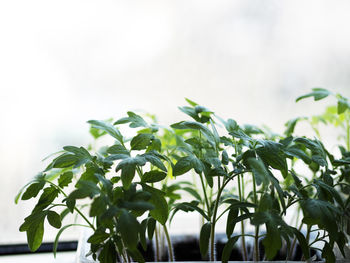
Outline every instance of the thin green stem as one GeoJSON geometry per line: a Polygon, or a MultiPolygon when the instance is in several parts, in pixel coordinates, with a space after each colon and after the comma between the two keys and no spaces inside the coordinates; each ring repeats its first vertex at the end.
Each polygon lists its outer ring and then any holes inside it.
{"type": "Polygon", "coordinates": [[[215,231],[216,219],[219,203],[222,191],[223,191],[224,187],[221,187],[220,178],[220,176],[218,176],[218,193],[216,197],[214,209],[212,219],[211,227],[210,244],[210,259],[211,261],[215,261],[216,260],[215,253],[215,231]]]}
{"type": "Polygon", "coordinates": [[[166,236],[168,247],[169,261],[171,262],[175,261],[173,253],[173,248],[169,233],[168,234],[168,230],[165,224],[163,226],[165,236],[166,236]]]}
{"type": "Polygon", "coordinates": [[[157,225],[155,228],[155,234],[154,232],[156,249],[155,253],[156,253],[155,257],[155,261],[158,262],[160,261],[160,256],[159,245],[159,241],[158,234],[157,225]]]}
{"type": "MultiPolygon", "coordinates": [[[[255,228],[255,235],[254,254],[254,261],[259,261],[260,258],[259,253],[259,225],[256,225],[255,228]]],[[[257,193],[256,186],[255,176],[252,173],[253,187],[254,201],[255,205],[258,205],[257,193]]],[[[255,208],[255,213],[257,209],[258,208],[255,208]]]]}
{"type": "MultiPolygon", "coordinates": [[[[288,260],[291,260],[291,258],[293,254],[296,243],[297,238],[295,237],[297,236],[295,236],[292,242],[292,244],[289,251],[288,256],[288,260]]],[[[301,222],[298,228],[298,232],[299,231],[302,229],[303,223],[304,222],[301,222]]],[[[300,211],[298,214],[298,218],[299,216],[300,211]]]]}
{"type": "Polygon", "coordinates": [[[207,206],[207,211],[209,218],[211,215],[210,206],[206,191],[206,189],[203,178],[203,175],[200,173],[199,175],[200,179],[203,192],[206,206],[207,206]]]}
{"type": "MultiPolygon", "coordinates": [[[[86,217],[76,206],[74,206],[74,210],[82,217],[91,228],[95,231],[96,229],[94,226],[86,217]]],[[[66,197],[68,197],[66,193],[57,185],[47,180],[44,180],[48,183],[53,186],[57,189],[66,197]]]]}
{"type": "MultiPolygon", "coordinates": [[[[241,238],[243,253],[243,260],[246,261],[247,261],[248,257],[247,255],[247,251],[245,243],[245,234],[244,223],[242,219],[241,224],[241,234],[242,238],[241,238]]],[[[241,203],[243,199],[242,196],[241,181],[241,177],[239,174],[238,179],[238,183],[239,199],[241,203]]],[[[242,211],[239,212],[242,214],[242,211]]]]}
{"type": "Polygon", "coordinates": [[[347,151],[350,151],[350,120],[348,119],[347,118],[346,127],[346,139],[347,151]]]}

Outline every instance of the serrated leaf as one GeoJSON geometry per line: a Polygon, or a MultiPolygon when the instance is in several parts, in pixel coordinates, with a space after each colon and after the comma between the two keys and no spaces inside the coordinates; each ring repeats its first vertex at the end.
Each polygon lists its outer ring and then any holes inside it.
{"type": "Polygon", "coordinates": [[[68,153],[64,153],[53,160],[52,165],[53,168],[64,168],[72,166],[77,164],[79,160],[78,157],[72,154],[68,153]]]}
{"type": "Polygon", "coordinates": [[[134,249],[136,249],[136,247],[138,243],[138,238],[140,227],[140,225],[136,218],[131,214],[125,210],[122,210],[121,214],[118,221],[119,223],[119,229],[123,242],[127,248],[134,249]]]}
{"type": "Polygon", "coordinates": [[[328,242],[324,242],[324,246],[322,250],[322,256],[326,261],[328,263],[335,263],[336,259],[332,248],[328,242]]]}
{"type": "Polygon", "coordinates": [[[141,156],[145,158],[147,162],[149,162],[153,165],[165,172],[167,172],[167,170],[165,166],[159,157],[159,156],[163,158],[159,153],[152,151],[146,153],[141,155],[141,156]]]}
{"type": "Polygon", "coordinates": [[[165,178],[166,178],[167,174],[167,173],[159,171],[154,170],[144,173],[141,179],[141,182],[146,183],[153,183],[161,181],[165,178]]]}
{"type": "Polygon", "coordinates": [[[165,224],[168,218],[168,205],[164,197],[164,196],[163,192],[155,188],[149,186],[145,184],[142,184],[143,190],[148,192],[151,194],[151,198],[147,201],[153,205],[154,205],[154,209],[149,212],[152,217],[163,225],[165,224]]]}
{"type": "Polygon", "coordinates": [[[204,168],[202,163],[198,158],[193,155],[189,155],[189,156],[182,157],[178,160],[173,169],[173,175],[176,176],[181,175],[187,172],[193,168],[194,168],[197,173],[201,173],[202,172],[204,168]]]}
{"type": "Polygon", "coordinates": [[[209,221],[202,226],[200,233],[199,241],[200,251],[203,260],[206,256],[207,256],[209,247],[209,242],[211,230],[211,224],[209,221]]]}
{"type": "Polygon", "coordinates": [[[342,98],[338,99],[337,108],[337,113],[340,114],[344,113],[347,109],[350,109],[350,104],[345,98],[341,97],[342,98]]]}
{"type": "Polygon", "coordinates": [[[122,145],[120,144],[117,144],[113,145],[107,149],[107,153],[112,154],[120,154],[127,155],[131,156],[130,155],[129,151],[122,145]]]}
{"type": "Polygon", "coordinates": [[[61,188],[63,188],[69,185],[72,181],[73,177],[73,173],[69,171],[70,172],[66,172],[62,174],[61,174],[58,180],[58,183],[61,188]]]}
{"type": "Polygon", "coordinates": [[[92,127],[97,129],[102,130],[106,132],[110,135],[116,139],[121,143],[123,143],[123,137],[118,129],[111,124],[107,122],[96,120],[91,120],[87,122],[92,125],[92,127]]]}
{"type": "Polygon", "coordinates": [[[47,214],[47,218],[50,225],[54,227],[59,229],[62,226],[61,217],[60,215],[53,211],[48,211],[47,214]]]}
{"type": "Polygon", "coordinates": [[[42,242],[44,231],[44,220],[46,215],[46,211],[38,211],[40,212],[35,212],[30,215],[30,216],[26,217],[24,222],[20,227],[19,231],[20,230],[21,232],[26,231],[27,235],[27,239],[28,245],[31,251],[36,251],[40,246],[42,242]]]}
{"type": "Polygon", "coordinates": [[[182,122],[176,123],[171,125],[172,128],[177,129],[192,129],[201,131],[208,141],[214,145],[215,145],[215,138],[213,134],[206,126],[201,123],[197,122],[183,121],[182,122]]]}
{"type": "Polygon", "coordinates": [[[330,95],[332,93],[327,90],[322,88],[313,88],[311,93],[306,94],[297,98],[296,101],[297,102],[301,100],[309,97],[313,97],[315,101],[317,101],[322,99],[330,95]]]}
{"type": "Polygon", "coordinates": [[[254,176],[256,181],[257,185],[259,185],[262,183],[267,184],[269,180],[268,181],[269,175],[268,171],[266,168],[264,164],[260,159],[253,158],[249,158],[248,157],[247,162],[252,170],[254,176]]]}
{"type": "Polygon", "coordinates": [[[107,204],[105,199],[104,196],[99,196],[95,198],[91,204],[89,213],[90,217],[93,217],[98,216],[105,212],[107,207],[107,204]]]}
{"type": "Polygon", "coordinates": [[[97,230],[88,238],[87,242],[93,244],[100,244],[108,238],[109,238],[110,235],[107,233],[101,230],[97,230]]]}
{"type": "Polygon", "coordinates": [[[228,165],[229,163],[229,157],[226,151],[224,150],[223,149],[221,161],[224,165],[228,165]]]}
{"type": "Polygon", "coordinates": [[[145,133],[141,133],[141,134],[136,135],[131,141],[130,145],[132,150],[140,150],[145,149],[150,145],[152,138],[153,140],[154,135],[152,134],[145,133]]]}
{"type": "Polygon", "coordinates": [[[261,143],[262,147],[257,147],[256,152],[262,160],[270,166],[275,169],[280,170],[284,178],[287,176],[288,172],[288,168],[285,156],[284,155],[282,149],[282,145],[278,143],[272,141],[264,140],[260,140],[262,141],[258,141],[261,143]]]}
{"type": "Polygon", "coordinates": [[[100,263],[115,263],[117,258],[117,252],[115,246],[115,244],[110,240],[104,244],[100,253],[99,254],[98,259],[100,263]]]}
{"type": "Polygon", "coordinates": [[[51,186],[44,189],[43,192],[40,197],[38,202],[35,207],[33,211],[39,211],[44,209],[48,206],[52,204],[53,202],[57,197],[60,191],[53,186],[51,186]]]}
{"type": "Polygon", "coordinates": [[[141,116],[134,113],[134,112],[128,111],[130,112],[127,112],[128,117],[125,117],[120,119],[113,124],[115,125],[127,123],[131,123],[129,125],[129,127],[133,128],[142,127],[148,127],[147,123],[145,121],[141,116]]]}
{"type": "Polygon", "coordinates": [[[116,172],[117,172],[122,169],[121,178],[122,182],[125,189],[129,188],[135,175],[136,166],[142,166],[146,163],[146,159],[145,158],[140,156],[135,156],[137,157],[129,157],[124,159],[118,164],[116,168],[116,172]]]}
{"type": "Polygon", "coordinates": [[[23,200],[27,200],[31,198],[36,197],[42,188],[44,187],[45,183],[44,181],[40,182],[36,182],[31,184],[26,190],[23,194],[21,198],[23,200]]]}

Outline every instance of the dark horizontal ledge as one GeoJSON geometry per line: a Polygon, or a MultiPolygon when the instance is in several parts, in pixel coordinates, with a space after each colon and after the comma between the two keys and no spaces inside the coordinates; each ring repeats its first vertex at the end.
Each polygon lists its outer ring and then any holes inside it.
{"type": "MultiPolygon", "coordinates": [[[[0,245],[0,256],[3,255],[29,254],[29,253],[33,254],[34,253],[44,253],[53,252],[53,242],[45,242],[47,243],[42,243],[42,244],[39,249],[35,252],[31,252],[27,244],[16,244],[0,245]]],[[[66,241],[62,242],[62,241],[58,243],[57,251],[76,251],[78,242],[76,241],[66,241]]]]}

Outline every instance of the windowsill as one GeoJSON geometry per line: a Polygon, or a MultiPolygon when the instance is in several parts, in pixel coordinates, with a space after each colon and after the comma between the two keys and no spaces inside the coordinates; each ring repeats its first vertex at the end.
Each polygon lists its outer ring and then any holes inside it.
{"type": "Polygon", "coordinates": [[[52,252],[50,253],[25,254],[21,255],[1,256],[0,257],[0,262],[13,263],[26,263],[30,262],[41,263],[75,263],[76,253],[75,251],[71,251],[69,252],[58,252],[55,259],[52,252]]]}

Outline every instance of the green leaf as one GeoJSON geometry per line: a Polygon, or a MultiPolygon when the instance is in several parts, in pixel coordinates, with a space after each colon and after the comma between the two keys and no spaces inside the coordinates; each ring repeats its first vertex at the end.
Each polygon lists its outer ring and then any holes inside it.
{"type": "Polygon", "coordinates": [[[203,259],[207,256],[209,247],[209,243],[211,228],[211,224],[212,223],[208,222],[204,224],[201,229],[200,234],[199,240],[200,252],[203,259]]]}
{"type": "Polygon", "coordinates": [[[165,172],[167,172],[167,170],[165,166],[161,160],[160,158],[163,158],[164,160],[163,156],[158,153],[154,151],[150,151],[146,153],[141,155],[141,156],[145,158],[147,162],[149,162],[153,165],[165,172]]]}
{"type": "Polygon", "coordinates": [[[141,182],[146,183],[153,183],[161,181],[165,178],[166,178],[167,174],[167,173],[160,171],[153,170],[145,173],[144,173],[141,179],[141,182]]]}
{"type": "Polygon", "coordinates": [[[265,248],[265,251],[267,259],[272,260],[280,249],[282,245],[281,233],[280,231],[275,225],[266,223],[266,232],[267,232],[266,236],[263,240],[262,242],[265,248]]]}
{"type": "Polygon", "coordinates": [[[140,150],[145,149],[150,145],[151,141],[154,137],[154,135],[152,134],[146,133],[142,133],[137,135],[131,140],[130,146],[131,145],[131,150],[140,150]]]}
{"type": "Polygon", "coordinates": [[[107,204],[105,199],[104,196],[97,196],[93,201],[90,207],[90,211],[89,213],[90,217],[93,217],[98,216],[105,212],[107,207],[107,204]]]}
{"type": "Polygon", "coordinates": [[[213,134],[206,126],[202,124],[197,122],[183,121],[182,122],[176,123],[171,125],[172,128],[177,129],[189,129],[198,130],[202,132],[204,136],[208,139],[208,141],[214,145],[215,145],[215,138],[213,134]]]}
{"type": "Polygon", "coordinates": [[[344,98],[342,97],[338,99],[337,108],[337,113],[340,114],[344,113],[347,109],[350,109],[350,103],[344,98]]]}
{"type": "Polygon", "coordinates": [[[110,235],[107,233],[101,230],[97,229],[88,239],[87,242],[93,244],[100,244],[106,240],[110,235]]]}
{"type": "Polygon", "coordinates": [[[140,239],[140,243],[144,251],[148,250],[147,249],[146,231],[147,230],[148,218],[144,219],[141,223],[140,228],[140,234],[139,232],[140,239]]]}
{"type": "Polygon", "coordinates": [[[259,159],[253,158],[249,158],[248,157],[247,162],[252,170],[254,176],[256,180],[257,185],[259,185],[262,183],[267,184],[268,182],[269,175],[268,171],[265,166],[263,162],[259,159]]]}
{"type": "Polygon", "coordinates": [[[287,176],[288,172],[288,168],[285,156],[284,155],[282,149],[282,144],[271,141],[265,140],[260,140],[259,143],[263,146],[256,149],[256,152],[262,160],[273,168],[281,171],[282,174],[284,178],[287,176]]]}
{"type": "Polygon", "coordinates": [[[131,202],[127,201],[125,201],[121,203],[121,207],[123,207],[129,210],[140,211],[142,211],[151,210],[155,208],[151,203],[144,201],[135,201],[131,202]]]}
{"type": "Polygon", "coordinates": [[[324,246],[322,250],[322,256],[326,261],[328,263],[335,263],[336,259],[332,248],[328,242],[325,242],[324,246]]]}
{"type": "Polygon", "coordinates": [[[60,215],[53,211],[48,211],[47,214],[47,218],[50,225],[54,227],[59,229],[62,226],[61,217],[60,215]]]}
{"type": "Polygon", "coordinates": [[[198,192],[194,189],[189,187],[184,187],[180,189],[189,193],[191,195],[197,200],[200,202],[202,201],[201,197],[198,192]]]}
{"type": "Polygon", "coordinates": [[[68,152],[72,153],[77,157],[78,161],[75,165],[75,167],[78,167],[92,160],[92,157],[88,151],[83,147],[77,148],[79,147],[71,146],[66,146],[62,148],[68,152]]]}
{"type": "Polygon", "coordinates": [[[164,197],[164,193],[161,191],[155,188],[149,186],[145,184],[142,184],[143,190],[148,192],[151,194],[151,198],[147,201],[153,205],[154,205],[154,209],[149,212],[152,217],[163,225],[165,224],[168,218],[168,205],[164,197]]]}
{"type": "Polygon", "coordinates": [[[304,163],[309,164],[312,162],[311,158],[301,149],[297,146],[292,146],[285,149],[284,152],[287,156],[292,158],[295,157],[304,161],[304,163]]]}
{"type": "Polygon", "coordinates": [[[112,154],[119,154],[131,156],[130,155],[129,151],[122,145],[120,144],[116,144],[114,145],[113,145],[107,149],[107,153],[112,154]]]}
{"type": "Polygon", "coordinates": [[[21,200],[27,200],[31,198],[36,197],[42,188],[44,187],[45,183],[44,181],[40,182],[36,182],[31,184],[26,190],[22,196],[21,200]]]}
{"type": "Polygon", "coordinates": [[[129,126],[129,127],[133,128],[142,127],[148,127],[147,123],[145,121],[141,116],[134,113],[135,112],[128,111],[130,112],[127,112],[128,117],[122,118],[115,122],[114,125],[122,124],[126,123],[130,123],[129,126]]]}
{"type": "Polygon", "coordinates": [[[28,245],[31,251],[35,251],[39,248],[42,243],[44,231],[44,219],[36,224],[32,224],[32,225],[27,231],[27,237],[28,245]]]}
{"type": "Polygon", "coordinates": [[[138,249],[132,249],[134,250],[128,249],[127,248],[127,253],[130,255],[133,260],[139,263],[144,263],[145,261],[142,255],[138,249]]]}
{"type": "Polygon", "coordinates": [[[301,248],[305,259],[308,260],[310,257],[309,251],[309,247],[305,237],[298,229],[291,227],[290,228],[294,234],[297,239],[299,244],[301,248]]]}
{"type": "Polygon", "coordinates": [[[118,129],[111,124],[107,122],[96,120],[91,120],[87,122],[92,125],[92,127],[97,129],[102,130],[106,132],[110,135],[116,139],[121,143],[123,143],[123,137],[118,129]]]}
{"type": "Polygon", "coordinates": [[[224,247],[222,254],[222,258],[221,259],[223,263],[227,263],[229,259],[232,252],[232,250],[235,244],[239,238],[239,236],[234,236],[236,237],[229,238],[227,242],[224,247]]]}
{"type": "Polygon", "coordinates": [[[310,97],[314,97],[314,100],[317,101],[322,99],[330,95],[332,93],[327,90],[322,88],[313,88],[311,93],[306,94],[297,98],[296,101],[297,102],[303,99],[310,97]]]}
{"type": "Polygon", "coordinates": [[[183,202],[175,205],[174,208],[173,213],[171,217],[171,221],[172,219],[176,213],[177,212],[180,210],[185,212],[189,212],[196,211],[201,215],[208,221],[210,221],[210,219],[203,209],[202,209],[198,207],[199,202],[197,201],[194,201],[190,202],[183,202]]]}
{"type": "Polygon", "coordinates": [[[229,163],[229,157],[226,151],[224,150],[223,149],[222,156],[221,160],[224,165],[228,165],[229,163]]]}
{"type": "Polygon", "coordinates": [[[233,233],[236,223],[233,223],[235,222],[231,219],[236,219],[238,217],[239,209],[236,207],[230,207],[230,208],[227,219],[226,228],[226,234],[227,238],[230,238],[233,233]]]}
{"type": "Polygon", "coordinates": [[[147,234],[149,239],[152,240],[154,233],[156,225],[156,220],[153,218],[148,218],[147,230],[147,234]]]}
{"type": "Polygon", "coordinates": [[[79,180],[78,184],[77,185],[78,189],[74,190],[71,194],[70,193],[67,199],[73,200],[78,199],[82,199],[88,197],[92,198],[100,193],[100,190],[95,183],[91,181],[79,180]]]}
{"type": "Polygon", "coordinates": [[[100,253],[98,257],[100,263],[115,263],[117,259],[117,253],[114,242],[110,240],[104,244],[100,253]]]}
{"type": "Polygon", "coordinates": [[[286,129],[284,133],[287,137],[292,135],[294,132],[295,127],[298,121],[305,119],[305,118],[298,117],[293,119],[285,123],[285,125],[286,129]]]}
{"type": "Polygon", "coordinates": [[[140,156],[135,156],[137,157],[129,157],[124,159],[118,164],[116,168],[116,172],[117,172],[122,169],[121,178],[122,182],[125,189],[129,188],[135,175],[136,166],[142,166],[146,163],[146,159],[144,157],[140,156]]]}
{"type": "Polygon", "coordinates": [[[197,173],[201,173],[202,172],[204,167],[203,166],[202,162],[196,157],[194,155],[190,155],[188,156],[182,157],[178,160],[173,169],[173,175],[176,176],[184,174],[193,168],[194,168],[197,173]]]}
{"type": "Polygon", "coordinates": [[[122,239],[126,247],[132,249],[136,249],[138,242],[138,236],[140,228],[140,225],[136,218],[131,214],[125,210],[122,210],[121,214],[118,221],[119,223],[119,228],[118,228],[121,234],[122,239]]]}
{"type": "Polygon", "coordinates": [[[38,211],[40,212],[35,212],[30,215],[30,216],[26,217],[24,222],[20,227],[19,231],[20,230],[21,232],[26,231],[27,235],[27,239],[28,245],[31,251],[36,251],[40,246],[42,242],[44,231],[44,220],[46,215],[46,211],[38,211]]]}
{"type": "Polygon", "coordinates": [[[33,211],[39,211],[44,209],[48,206],[51,205],[58,195],[60,191],[53,186],[51,186],[44,189],[43,192],[40,197],[38,202],[35,207],[33,211]]]}
{"type": "Polygon", "coordinates": [[[327,161],[327,156],[323,146],[321,142],[315,139],[316,140],[311,140],[303,137],[299,137],[294,139],[294,142],[304,145],[307,148],[311,150],[312,154],[312,160],[318,164],[318,165],[327,167],[328,166],[327,161]]]}
{"type": "Polygon", "coordinates": [[[78,157],[72,154],[68,153],[65,153],[55,158],[52,163],[52,167],[55,168],[64,168],[72,166],[77,164],[79,160],[78,157]]]}
{"type": "Polygon", "coordinates": [[[62,174],[61,174],[58,180],[58,183],[61,188],[63,188],[69,185],[72,181],[73,177],[73,173],[69,171],[70,172],[66,172],[62,174]]]}

